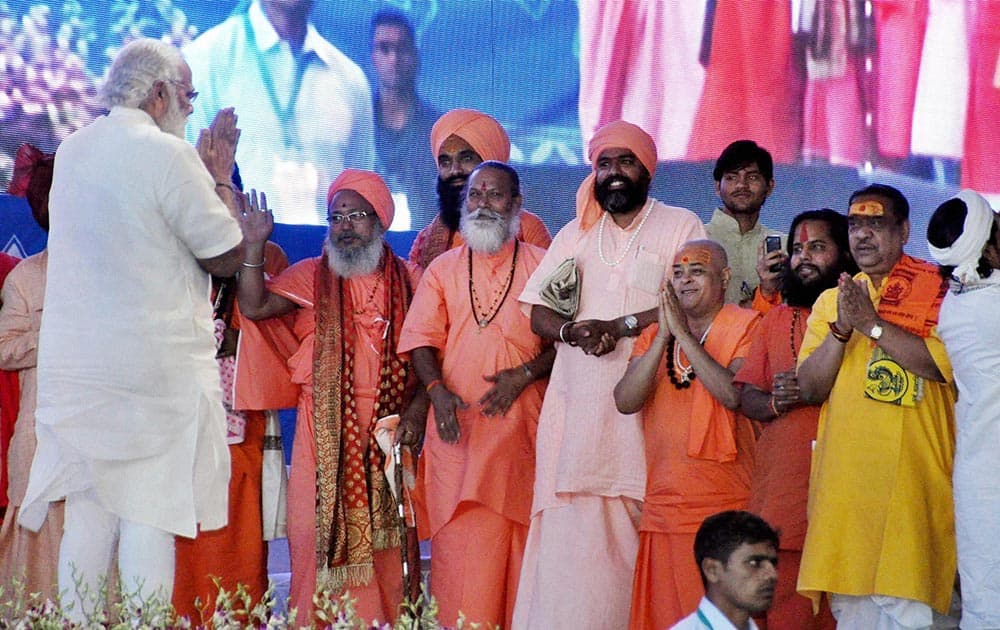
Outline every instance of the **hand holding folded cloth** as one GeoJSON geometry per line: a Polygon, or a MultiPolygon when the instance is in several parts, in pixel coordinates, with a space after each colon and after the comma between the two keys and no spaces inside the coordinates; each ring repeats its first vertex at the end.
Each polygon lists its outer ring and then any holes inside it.
{"type": "Polygon", "coordinates": [[[561,315],[570,319],[574,318],[579,307],[580,295],[580,275],[573,258],[567,258],[543,281],[540,296],[545,304],[561,315]]]}

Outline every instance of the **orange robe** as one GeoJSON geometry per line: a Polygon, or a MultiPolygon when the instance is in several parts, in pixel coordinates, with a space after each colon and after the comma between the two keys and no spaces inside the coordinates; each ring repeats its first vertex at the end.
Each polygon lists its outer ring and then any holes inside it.
{"type": "MultiPolygon", "coordinates": [[[[820,406],[800,406],[763,425],[756,444],[755,463],[750,492],[749,510],[757,514],[780,532],[778,588],[771,606],[765,617],[768,630],[805,630],[834,629],[835,623],[825,599],[819,615],[814,615],[811,600],[797,593],[796,586],[807,521],[808,485],[813,442],[816,438],[820,406]]],[[[770,394],[775,373],[795,369],[798,352],[805,332],[809,309],[782,305],[773,308],[764,315],[752,338],[749,354],[734,378],[735,382],[748,384],[770,394]]]]}
{"type": "MultiPolygon", "coordinates": [[[[459,247],[465,243],[464,239],[459,232],[448,229],[441,220],[440,216],[436,216],[433,221],[420,231],[414,241],[409,254],[409,259],[412,264],[425,268],[438,256],[446,251],[459,247]]],[[[544,249],[548,248],[552,241],[552,237],[541,218],[530,212],[523,210],[521,216],[521,226],[516,238],[521,241],[531,244],[544,249]]]]}
{"type": "MultiPolygon", "coordinates": [[[[195,539],[176,537],[176,567],[172,602],[178,615],[187,616],[196,624],[209,619],[220,587],[232,593],[240,583],[245,586],[253,604],[259,602],[267,587],[267,546],[263,538],[262,491],[262,475],[265,420],[263,411],[246,411],[246,433],[243,442],[229,445],[231,464],[228,499],[228,520],[225,528],[199,533],[195,539]]],[[[271,277],[288,267],[287,257],[278,245],[268,242],[265,249],[265,272],[271,277]]],[[[234,303],[233,327],[239,328],[238,303],[234,303]]]]}
{"type": "Polygon", "coordinates": [[[493,385],[482,377],[524,364],[543,352],[543,340],[531,331],[530,320],[519,307],[517,297],[546,251],[521,242],[509,288],[505,291],[513,260],[513,241],[493,255],[473,254],[474,287],[484,307],[507,292],[493,320],[481,329],[470,304],[469,248],[463,245],[438,257],[425,271],[410,308],[400,338],[400,354],[422,346],[436,348],[445,386],[470,406],[458,413],[462,437],[454,446],[439,438],[432,409],[418,471],[418,492],[426,506],[427,522],[420,524],[422,537],[430,536],[433,550],[431,561],[432,593],[437,599],[442,624],[454,625],[461,610],[470,621],[509,628],[530,516],[535,459],[535,438],[545,383],[537,380],[526,388],[503,417],[485,417],[477,402],[493,385]]]}
{"type": "MultiPolygon", "coordinates": [[[[754,454],[754,432],[749,420],[740,413],[726,409],[712,397],[696,377],[690,388],[677,390],[666,375],[665,360],[661,360],[656,376],[657,387],[641,411],[645,441],[647,484],[640,526],[640,543],[633,585],[630,628],[659,630],[670,627],[696,608],[703,594],[700,572],[694,560],[693,545],[697,529],[706,517],[721,511],[747,508],[754,454]]],[[[735,359],[747,357],[750,346],[750,338],[759,318],[759,313],[727,304],[716,316],[705,343],[705,349],[720,365],[727,366],[735,359]]],[[[633,358],[644,355],[659,330],[655,324],[646,329],[636,341],[632,354],[633,358]]]]}
{"type": "MultiPolygon", "coordinates": [[[[295,312],[294,333],[300,344],[287,363],[291,381],[300,387],[288,493],[288,537],[292,574],[290,590],[291,606],[298,609],[297,623],[308,623],[314,617],[312,600],[317,584],[316,514],[316,455],[313,418],[313,365],[315,334],[315,267],[323,262],[317,257],[298,262],[272,281],[269,290],[292,301],[301,307],[295,312]]],[[[379,349],[385,328],[386,307],[383,291],[373,291],[377,276],[373,274],[350,279],[345,282],[355,306],[355,314],[344,326],[354,326],[356,345],[354,355],[354,394],[358,418],[363,422],[371,422],[378,382],[379,349]]],[[[403,595],[400,551],[398,547],[374,552],[374,578],[367,585],[349,587],[350,595],[356,599],[356,611],[367,620],[393,621],[403,595]]],[[[363,426],[361,431],[366,448],[371,426],[363,426]]],[[[411,266],[411,282],[416,283],[418,271],[411,266]]]]}

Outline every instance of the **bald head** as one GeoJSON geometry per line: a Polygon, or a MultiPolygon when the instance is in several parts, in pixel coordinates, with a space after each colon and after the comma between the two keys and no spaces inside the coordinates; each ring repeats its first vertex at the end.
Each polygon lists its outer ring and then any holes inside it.
{"type": "Polygon", "coordinates": [[[673,261],[671,283],[683,310],[688,316],[697,316],[715,312],[724,305],[725,291],[729,281],[730,273],[726,252],[720,244],[710,240],[694,240],[686,243],[678,250],[673,261]]]}
{"type": "Polygon", "coordinates": [[[728,267],[728,257],[725,250],[722,245],[714,241],[706,239],[687,241],[676,253],[674,262],[675,266],[680,261],[687,259],[693,261],[697,260],[703,264],[712,266],[717,272],[721,272],[724,268],[728,267]]]}

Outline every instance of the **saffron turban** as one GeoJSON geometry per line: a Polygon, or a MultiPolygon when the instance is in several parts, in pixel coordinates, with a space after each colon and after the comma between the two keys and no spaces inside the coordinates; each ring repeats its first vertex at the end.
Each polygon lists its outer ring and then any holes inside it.
{"type": "Polygon", "coordinates": [[[582,231],[588,229],[598,220],[603,210],[594,195],[594,187],[596,179],[597,159],[604,150],[611,148],[624,148],[630,150],[644,166],[651,177],[655,174],[657,163],[657,150],[652,137],[639,127],[629,122],[618,120],[609,123],[600,128],[591,139],[588,148],[588,157],[592,165],[592,173],[584,179],[577,191],[577,216],[582,231]]]}
{"type": "Polygon", "coordinates": [[[327,195],[327,204],[328,208],[334,195],[341,190],[351,190],[359,194],[372,205],[383,228],[387,230],[391,224],[394,216],[394,203],[390,191],[382,178],[374,172],[349,168],[342,171],[330,186],[327,195]]]}
{"type": "Polygon", "coordinates": [[[962,233],[948,248],[938,248],[928,243],[928,249],[932,256],[939,264],[954,266],[953,276],[963,284],[975,284],[981,280],[977,268],[984,248],[989,238],[994,219],[994,212],[985,198],[972,190],[964,189],[955,197],[965,203],[967,211],[962,233]]]}
{"type": "Polygon", "coordinates": [[[510,139],[501,124],[491,116],[471,109],[454,109],[441,116],[432,128],[430,136],[431,147],[435,161],[443,144],[451,135],[456,135],[466,141],[484,161],[493,160],[508,163],[510,154],[510,139]]]}

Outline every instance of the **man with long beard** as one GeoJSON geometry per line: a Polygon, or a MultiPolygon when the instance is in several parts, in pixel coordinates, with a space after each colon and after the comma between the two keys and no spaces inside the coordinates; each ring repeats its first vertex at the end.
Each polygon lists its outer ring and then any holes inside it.
{"type": "Polygon", "coordinates": [[[795,364],[812,305],[823,291],[836,286],[840,274],[858,272],[849,252],[846,217],[830,209],[802,212],[793,219],[787,240],[789,261],[782,284],[785,303],[769,310],[754,333],[749,354],[733,381],[742,384],[741,402],[743,414],[764,424],[757,441],[755,464],[751,487],[749,510],[759,515],[782,532],[779,554],[781,569],[773,604],[766,616],[768,629],[785,630],[833,628],[834,621],[825,602],[819,615],[814,615],[811,601],[795,592],[806,527],[806,509],[813,442],[816,438],[820,407],[800,400],[795,364]]]}
{"type": "MultiPolygon", "coordinates": [[[[454,109],[441,116],[432,128],[430,142],[438,173],[437,186],[439,215],[417,235],[409,255],[409,260],[424,269],[439,255],[463,244],[464,239],[459,229],[462,212],[462,192],[473,169],[484,161],[491,160],[506,163],[510,155],[510,139],[501,124],[489,115],[470,109],[454,109]]],[[[544,248],[548,247],[552,239],[542,219],[523,209],[517,239],[544,248]]]]}
{"type": "Polygon", "coordinates": [[[536,474],[531,520],[513,621],[515,628],[621,628],[627,624],[634,564],[638,546],[638,520],[646,484],[642,430],[637,416],[618,413],[611,392],[624,370],[636,335],[656,318],[657,295],[674,254],[685,241],[705,237],[701,223],[692,212],[660,203],[647,195],[656,167],[656,148],[650,136],[631,123],[616,121],[601,128],[588,145],[593,171],[581,184],[577,193],[577,217],[561,230],[518,299],[531,310],[532,328],[541,337],[556,342],[557,353],[539,422],[536,452],[536,474]],[[552,282],[571,257],[580,277],[577,308],[572,313],[546,300],[552,282]]]}
{"type": "Polygon", "coordinates": [[[72,602],[71,619],[83,623],[92,612],[91,602],[108,572],[116,547],[122,584],[127,594],[169,601],[174,577],[174,535],[193,537],[199,524],[204,531],[225,526],[230,464],[209,301],[209,273],[225,277],[236,273],[244,253],[229,179],[239,132],[232,109],[220,111],[210,129],[201,131],[197,150],[182,140],[184,125],[195,97],[190,70],[177,49],[156,40],[138,39],[123,47],[113,61],[101,94],[111,112],[67,138],[58,149],[51,188],[47,283],[38,344],[37,446],[18,522],[38,531],[50,502],[65,497],[65,522],[58,567],[59,590],[72,602]]]}
{"type": "Polygon", "coordinates": [[[292,567],[291,605],[297,609],[299,623],[313,623],[313,596],[317,589],[330,590],[336,598],[346,589],[356,601],[358,613],[367,620],[393,621],[403,593],[399,532],[393,502],[383,468],[384,456],[370,434],[373,423],[381,417],[399,413],[409,427],[427,415],[427,401],[412,375],[410,362],[398,356],[396,348],[416,280],[414,268],[395,256],[382,238],[395,213],[391,195],[382,178],[373,172],[345,169],[328,190],[329,231],[321,256],[300,261],[264,285],[264,245],[274,225],[266,206],[258,210],[253,203],[244,221],[248,253],[239,277],[238,298],[244,316],[257,321],[294,312],[297,346],[291,349],[287,378],[300,387],[288,496],[288,536],[292,567]]]}
{"type": "MultiPolygon", "coordinates": [[[[544,250],[516,239],[521,211],[520,181],[515,170],[504,163],[486,161],[475,168],[469,177],[460,229],[466,244],[438,256],[423,274],[401,336],[400,352],[411,352],[415,370],[429,393],[433,405],[432,422],[437,430],[427,434],[416,481],[426,504],[428,519],[423,535],[431,538],[433,550],[431,559],[432,587],[444,626],[455,625],[460,612],[479,623],[510,627],[530,513],[534,467],[534,439],[546,381],[556,351],[531,330],[530,321],[515,299],[544,255],[544,250]]],[[[400,438],[414,445],[424,433],[424,426],[408,427],[400,438]]]]}

